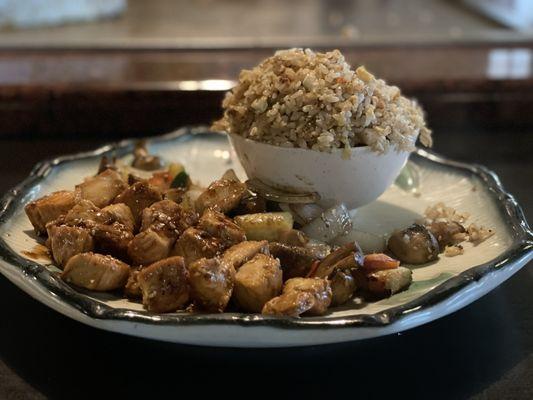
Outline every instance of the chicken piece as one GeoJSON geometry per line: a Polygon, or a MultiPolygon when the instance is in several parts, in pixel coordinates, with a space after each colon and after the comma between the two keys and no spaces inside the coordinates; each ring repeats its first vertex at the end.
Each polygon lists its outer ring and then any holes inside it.
{"type": "Polygon", "coordinates": [[[86,252],[75,255],[69,259],[61,275],[62,279],[77,286],[96,291],[108,291],[123,288],[127,281],[130,271],[130,267],[123,262],[111,256],[99,254],[91,252],[86,252]]]}
{"type": "Polygon", "coordinates": [[[221,253],[224,249],[223,243],[219,239],[212,236],[206,232],[193,227],[186,230],[179,238],[176,242],[170,254],[181,256],[185,259],[185,263],[189,265],[193,262],[201,258],[211,258],[221,253]]]}
{"type": "Polygon", "coordinates": [[[90,230],[95,242],[95,250],[104,254],[110,254],[121,259],[125,259],[127,256],[129,244],[133,238],[133,234],[127,230],[125,226],[117,222],[115,222],[109,225],[101,224],[94,225],[90,230]]]}
{"type": "Polygon", "coordinates": [[[248,189],[244,183],[233,180],[226,179],[222,179],[213,182],[198,198],[195,203],[196,210],[201,214],[207,209],[212,209],[225,214],[238,206],[243,196],[248,189]]]}
{"type": "Polygon", "coordinates": [[[77,254],[92,251],[94,248],[94,241],[87,229],[62,225],[60,226],[51,226],[48,231],[49,237],[49,247],[55,261],[60,268],[63,268],[71,257],[77,254]]]}
{"type": "Polygon", "coordinates": [[[191,289],[191,297],[198,306],[203,309],[212,312],[223,312],[225,309],[232,295],[235,276],[235,269],[229,264],[218,258],[207,259],[203,258],[194,262],[188,267],[189,273],[189,281],[191,289]]]}
{"type": "Polygon", "coordinates": [[[324,314],[331,303],[332,297],[332,291],[329,283],[327,279],[317,278],[294,278],[286,281],[283,290],[284,294],[293,291],[299,291],[313,293],[314,301],[312,307],[307,312],[308,314],[315,315],[320,315],[324,314]]]}
{"type": "Polygon", "coordinates": [[[298,277],[304,277],[308,275],[314,262],[320,260],[316,254],[308,248],[283,244],[274,242],[269,244],[270,253],[274,257],[279,259],[283,273],[284,278],[287,279],[298,277]]]}
{"type": "Polygon", "coordinates": [[[259,253],[241,267],[235,275],[235,282],[233,296],[235,303],[245,311],[254,312],[260,312],[267,301],[280,294],[283,282],[282,275],[282,271],[278,260],[264,254],[259,253]]]}
{"type": "Polygon", "coordinates": [[[93,177],[86,178],[84,182],[76,186],[76,192],[81,199],[89,200],[98,207],[103,207],[109,205],[114,199],[118,195],[125,190],[128,186],[119,173],[111,169],[108,169],[93,177]]]}
{"type": "Polygon", "coordinates": [[[153,187],[146,182],[137,182],[122,192],[115,198],[114,203],[125,203],[130,209],[134,219],[136,228],[140,227],[142,213],[144,209],[150,206],[154,203],[162,200],[161,192],[156,188],[153,187]]]}
{"type": "Polygon", "coordinates": [[[220,239],[223,244],[226,248],[243,241],[247,239],[243,230],[230,219],[223,214],[214,210],[208,209],[203,214],[199,221],[198,228],[207,232],[211,235],[220,239]]]}
{"type": "Polygon", "coordinates": [[[148,265],[168,257],[175,242],[175,238],[149,228],[136,235],[129,243],[127,251],[129,257],[133,264],[134,265],[148,265]]]}
{"type": "Polygon", "coordinates": [[[394,269],[390,269],[374,271],[365,271],[363,268],[353,272],[353,275],[356,281],[357,287],[360,288],[372,297],[379,297],[377,298],[387,297],[399,292],[408,288],[412,281],[412,271],[408,268],[402,267],[398,267],[394,269]]]}
{"type": "Polygon", "coordinates": [[[124,288],[124,293],[128,298],[137,299],[142,297],[142,292],[138,280],[138,275],[142,268],[136,267],[138,268],[131,268],[129,276],[127,282],[124,288]]]}
{"type": "Polygon", "coordinates": [[[122,203],[115,204],[111,204],[101,209],[102,213],[106,213],[112,217],[114,221],[118,222],[124,225],[125,229],[131,232],[133,232],[135,225],[135,221],[132,213],[130,209],[126,204],[122,203]]]}
{"type": "Polygon", "coordinates": [[[439,247],[437,240],[427,228],[418,224],[414,224],[403,230],[396,231],[392,234],[387,243],[388,248],[400,261],[411,264],[421,264],[438,259],[439,247]]]}
{"type": "Polygon", "coordinates": [[[183,307],[189,300],[189,295],[188,272],[183,258],[178,256],[164,259],[150,265],[139,272],[137,276],[138,283],[142,293],[143,304],[149,311],[162,313],[175,311],[183,307]]]}
{"type": "Polygon", "coordinates": [[[263,241],[244,241],[237,244],[231,247],[225,251],[222,258],[224,262],[232,266],[236,271],[244,264],[252,259],[256,254],[260,253],[264,254],[269,255],[269,246],[267,240],[263,241]]]}
{"type": "Polygon", "coordinates": [[[432,222],[427,228],[435,237],[439,245],[439,249],[442,251],[448,246],[454,245],[461,241],[465,239],[466,235],[466,229],[460,224],[456,222],[450,221],[440,221],[436,222],[432,222]]]}
{"type": "Polygon", "coordinates": [[[188,228],[195,225],[198,221],[198,215],[193,211],[183,209],[181,206],[174,202],[169,200],[163,200],[152,204],[149,208],[143,209],[142,216],[141,232],[151,227],[153,230],[165,232],[166,235],[175,239],[180,235],[188,228]]]}
{"type": "Polygon", "coordinates": [[[320,315],[325,313],[331,302],[332,296],[332,292],[329,284],[326,279],[318,278],[293,278],[286,282],[281,295],[270,300],[263,308],[262,313],[268,315],[283,315],[296,317],[304,313],[315,315],[320,315]]]}
{"type": "Polygon", "coordinates": [[[75,194],[71,191],[58,191],[45,196],[29,203],[25,206],[25,211],[36,233],[40,235],[46,233],[46,224],[67,213],[75,204],[75,194]]]}
{"type": "Polygon", "coordinates": [[[311,309],[315,302],[314,296],[311,292],[303,291],[292,291],[273,298],[265,304],[262,310],[262,314],[267,315],[273,315],[297,317],[311,309]]]}
{"type": "Polygon", "coordinates": [[[79,200],[66,214],[62,220],[62,223],[73,226],[91,227],[98,223],[108,224],[113,222],[113,217],[109,214],[101,211],[101,209],[97,207],[89,200],[79,200]]]}

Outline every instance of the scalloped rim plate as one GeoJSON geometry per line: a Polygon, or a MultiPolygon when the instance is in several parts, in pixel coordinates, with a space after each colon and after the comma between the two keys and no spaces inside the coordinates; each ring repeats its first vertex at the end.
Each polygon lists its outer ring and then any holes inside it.
{"type": "MultiPolygon", "coordinates": [[[[141,306],[111,296],[76,290],[59,279],[55,268],[24,258],[22,251],[30,249],[35,242],[27,232],[31,228],[22,209],[27,202],[51,191],[69,187],[95,169],[101,155],[113,153],[124,157],[132,148],[135,140],[125,140],[96,150],[57,158],[39,163],[25,180],[6,194],[0,202],[0,272],[20,288],[42,303],[69,317],[91,326],[121,333],[172,342],[205,345],[248,347],[297,346],[341,342],[381,336],[405,330],[434,320],[462,308],[492,290],[511,276],[533,258],[533,235],[517,202],[503,187],[495,174],[483,167],[448,160],[426,150],[417,150],[411,157],[410,164],[420,172],[422,196],[414,196],[394,186],[375,203],[361,209],[354,217],[392,214],[403,210],[409,215],[420,214],[424,207],[446,196],[440,187],[453,197],[455,191],[459,200],[453,206],[460,210],[467,208],[480,211],[483,224],[494,222],[497,234],[491,242],[467,249],[464,255],[432,264],[414,269],[414,283],[408,291],[374,304],[351,303],[322,317],[289,318],[236,313],[212,314],[196,314],[180,313],[152,315],[142,310],[141,306]]],[[[199,171],[200,181],[207,183],[221,174],[224,168],[233,167],[242,173],[225,137],[202,128],[185,127],[169,134],[147,139],[165,159],[181,159],[193,171],[199,171]]]]}

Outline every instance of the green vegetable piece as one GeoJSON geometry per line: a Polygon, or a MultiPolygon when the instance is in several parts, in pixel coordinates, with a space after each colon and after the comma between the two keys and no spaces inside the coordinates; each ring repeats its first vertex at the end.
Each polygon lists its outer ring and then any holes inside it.
{"type": "Polygon", "coordinates": [[[181,172],[177,174],[175,178],[173,180],[170,186],[172,188],[186,188],[189,184],[190,181],[189,176],[185,171],[181,171],[181,172]]]}

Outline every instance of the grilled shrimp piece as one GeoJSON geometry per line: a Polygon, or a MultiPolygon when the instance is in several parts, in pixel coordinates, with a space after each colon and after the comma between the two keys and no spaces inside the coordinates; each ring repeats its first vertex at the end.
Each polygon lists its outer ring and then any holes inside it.
{"type": "Polygon", "coordinates": [[[151,227],[155,230],[164,231],[167,236],[176,238],[184,232],[188,228],[195,225],[198,221],[198,216],[194,211],[186,210],[176,203],[170,200],[163,200],[152,204],[150,207],[146,208],[142,211],[142,215],[141,232],[151,227]]]}
{"type": "Polygon", "coordinates": [[[238,206],[242,197],[248,189],[244,183],[238,181],[227,179],[219,179],[221,180],[214,181],[198,198],[195,203],[195,207],[198,212],[202,213],[209,208],[223,213],[227,213],[238,206]]]}
{"type": "Polygon", "coordinates": [[[67,213],[75,204],[75,194],[71,191],[58,191],[45,196],[29,203],[25,206],[25,211],[37,234],[44,234],[46,231],[46,224],[67,213]]]}
{"type": "Polygon", "coordinates": [[[187,265],[201,258],[211,258],[217,255],[223,251],[224,247],[220,239],[214,237],[206,232],[193,227],[186,230],[179,238],[176,242],[171,252],[171,255],[178,255],[183,257],[187,265]]]}
{"type": "Polygon", "coordinates": [[[332,293],[329,283],[326,279],[318,278],[294,278],[286,281],[282,295],[272,299],[263,307],[262,314],[297,316],[304,313],[315,315],[319,315],[324,314],[331,303],[332,293]]]}
{"type": "Polygon", "coordinates": [[[288,245],[274,242],[269,244],[270,253],[274,257],[279,259],[283,270],[284,279],[288,279],[298,277],[306,277],[311,270],[313,263],[320,260],[319,256],[309,249],[304,247],[288,245]]]}
{"type": "Polygon", "coordinates": [[[353,275],[356,280],[358,286],[373,296],[378,297],[387,297],[399,292],[409,287],[412,281],[412,272],[409,268],[401,267],[396,267],[398,268],[380,270],[376,271],[360,269],[354,272],[353,275]]]}
{"type": "Polygon", "coordinates": [[[128,188],[123,191],[114,199],[114,203],[124,203],[130,208],[135,222],[135,227],[138,228],[141,223],[141,216],[144,209],[150,206],[154,203],[162,200],[161,192],[156,188],[150,185],[146,181],[142,181],[133,184],[128,188]]]}
{"type": "Polygon", "coordinates": [[[240,267],[235,276],[235,281],[233,297],[237,305],[246,311],[255,312],[260,312],[267,301],[278,295],[281,291],[283,282],[282,277],[282,271],[280,267],[279,261],[262,253],[256,255],[249,261],[240,267]]]}
{"type": "Polygon", "coordinates": [[[86,178],[84,182],[76,186],[76,192],[80,197],[82,199],[89,200],[94,203],[97,207],[103,207],[108,205],[112,202],[114,198],[128,187],[127,183],[122,178],[118,172],[111,169],[108,169],[93,177],[86,178]]]}
{"type": "Polygon", "coordinates": [[[54,259],[57,264],[62,268],[63,268],[71,257],[77,254],[92,251],[94,248],[94,241],[87,229],[76,227],[72,227],[64,225],[58,226],[53,225],[48,229],[49,239],[48,243],[54,259]]]}
{"type": "Polygon", "coordinates": [[[243,230],[229,218],[223,214],[214,210],[208,209],[203,214],[199,221],[198,228],[203,230],[215,237],[219,238],[225,247],[229,247],[247,239],[243,230]]]}
{"type": "Polygon", "coordinates": [[[127,252],[130,259],[134,265],[148,265],[168,257],[175,241],[175,237],[169,236],[150,228],[139,233],[129,242],[127,252]]]}
{"type": "Polygon", "coordinates": [[[127,231],[133,232],[135,225],[135,221],[132,213],[130,209],[126,204],[122,203],[118,203],[116,204],[111,204],[101,209],[102,213],[106,213],[112,217],[115,221],[120,223],[124,226],[127,231]]]}
{"type": "Polygon", "coordinates": [[[150,311],[155,312],[170,312],[178,310],[186,304],[189,300],[189,295],[188,272],[182,257],[171,257],[158,261],[143,269],[138,273],[137,278],[139,286],[142,292],[143,305],[150,311]]]}
{"type": "Polygon", "coordinates": [[[226,250],[223,255],[222,258],[224,262],[229,264],[234,267],[235,270],[237,270],[245,263],[251,260],[256,254],[261,253],[269,255],[269,247],[268,243],[265,239],[264,241],[244,241],[233,246],[226,250]]]}
{"type": "Polygon", "coordinates": [[[233,266],[218,258],[207,259],[203,258],[194,262],[188,267],[189,273],[189,281],[191,289],[191,297],[195,304],[208,311],[215,312],[223,312],[227,305],[231,297],[233,289],[235,274],[235,270],[233,266]]]}
{"type": "Polygon", "coordinates": [[[127,230],[125,226],[117,222],[115,222],[109,225],[103,224],[95,224],[90,230],[95,242],[95,249],[100,252],[106,254],[110,254],[116,257],[123,259],[127,256],[128,248],[129,243],[133,240],[133,234],[127,230]]]}
{"type": "Polygon", "coordinates": [[[88,289],[98,291],[107,291],[122,288],[126,284],[130,271],[130,267],[121,261],[108,255],[104,255],[91,252],[86,252],[75,255],[69,259],[61,276],[66,282],[88,289]]]}

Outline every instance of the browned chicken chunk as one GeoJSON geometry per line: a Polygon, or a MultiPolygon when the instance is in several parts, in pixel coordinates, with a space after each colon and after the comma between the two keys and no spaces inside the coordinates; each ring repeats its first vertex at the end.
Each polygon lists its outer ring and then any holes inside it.
{"type": "Polygon", "coordinates": [[[189,281],[191,289],[191,297],[198,306],[203,309],[212,312],[223,312],[225,309],[231,297],[233,289],[235,274],[235,269],[229,264],[218,258],[207,259],[203,258],[192,263],[189,267],[189,281]]]}
{"type": "Polygon", "coordinates": [[[255,256],[238,270],[235,276],[235,284],[233,297],[235,301],[243,310],[253,312],[261,312],[265,303],[280,293],[283,284],[282,273],[280,266],[279,261],[269,256],[260,253],[255,256]]]}
{"type": "Polygon", "coordinates": [[[135,220],[135,224],[136,228],[140,226],[141,222],[141,216],[144,209],[150,206],[154,203],[162,200],[161,191],[145,182],[137,182],[122,192],[115,198],[114,203],[124,203],[129,207],[135,220]]]}
{"type": "Polygon", "coordinates": [[[226,250],[223,255],[223,261],[233,266],[236,271],[245,263],[251,260],[256,254],[261,253],[269,255],[269,247],[268,243],[265,239],[264,241],[244,241],[233,246],[226,250]]]}
{"type": "Polygon", "coordinates": [[[247,239],[243,230],[229,218],[219,212],[210,209],[205,211],[199,221],[198,228],[207,232],[211,235],[220,239],[225,247],[229,247],[247,239]]]}
{"type": "Polygon", "coordinates": [[[191,227],[186,230],[179,238],[176,242],[171,252],[171,255],[178,255],[184,257],[185,261],[187,265],[201,258],[211,258],[217,255],[223,251],[224,247],[220,239],[214,237],[204,231],[191,227]]]}
{"type": "Polygon", "coordinates": [[[128,265],[121,261],[108,255],[104,255],[90,252],[75,255],[69,259],[61,276],[65,281],[84,288],[97,291],[108,291],[122,288],[126,283],[129,275],[130,269],[128,265]]]}
{"type": "Polygon", "coordinates": [[[129,231],[122,224],[115,222],[109,225],[99,224],[94,225],[90,230],[95,242],[95,249],[99,252],[106,254],[110,254],[114,256],[122,259],[126,258],[129,243],[133,238],[133,234],[129,231]]]}
{"type": "Polygon", "coordinates": [[[176,239],[150,228],[139,233],[129,242],[127,254],[134,265],[148,265],[160,260],[168,257],[176,239]]]}
{"type": "Polygon", "coordinates": [[[271,315],[284,315],[297,316],[305,312],[312,315],[320,315],[324,314],[331,303],[332,293],[329,283],[326,279],[318,278],[294,278],[288,280],[285,284],[282,295],[271,300],[265,305],[262,312],[271,315]],[[306,293],[306,295],[297,293],[306,293]]]}
{"type": "Polygon", "coordinates": [[[135,221],[132,213],[130,209],[126,204],[122,203],[115,204],[111,204],[101,209],[102,213],[106,213],[112,217],[114,221],[121,223],[127,231],[133,232],[135,225],[135,221]]]}
{"type": "Polygon", "coordinates": [[[188,228],[195,225],[198,221],[198,215],[192,211],[183,209],[180,205],[170,200],[163,200],[152,204],[149,208],[143,209],[142,216],[141,232],[151,227],[153,230],[166,232],[167,236],[176,238],[184,232],[188,228]]]}
{"type": "Polygon", "coordinates": [[[140,266],[135,268],[131,268],[129,276],[126,284],[124,288],[124,294],[128,297],[133,299],[142,298],[142,292],[138,280],[138,275],[141,270],[140,266]]]}
{"type": "Polygon", "coordinates": [[[60,226],[51,226],[48,231],[49,237],[48,243],[54,259],[59,267],[63,268],[71,257],[77,254],[92,251],[94,248],[94,241],[87,229],[62,225],[60,226]]]}
{"type": "Polygon", "coordinates": [[[25,211],[37,234],[44,234],[46,231],[46,224],[67,213],[75,204],[75,196],[73,191],[58,191],[28,203],[25,207],[25,211]]]}
{"type": "Polygon", "coordinates": [[[77,226],[90,227],[97,223],[101,223],[105,224],[114,222],[110,214],[103,212],[89,200],[79,200],[66,214],[63,219],[62,217],[59,221],[70,226],[77,226]]]}
{"type": "Polygon", "coordinates": [[[137,279],[142,292],[143,305],[150,311],[155,312],[170,312],[178,310],[186,304],[189,300],[189,295],[188,272],[182,257],[171,257],[159,261],[141,270],[138,274],[137,279]]]}
{"type": "Polygon", "coordinates": [[[222,179],[212,183],[198,198],[195,203],[195,207],[198,212],[202,213],[207,209],[212,209],[223,213],[227,213],[238,206],[242,197],[248,189],[244,183],[228,179],[222,179]]]}
{"type": "Polygon", "coordinates": [[[112,202],[114,198],[128,187],[127,183],[122,178],[118,172],[111,169],[108,169],[93,177],[86,178],[84,182],[76,186],[76,191],[79,195],[81,199],[89,200],[94,203],[97,207],[103,207],[108,205],[112,202]]]}

